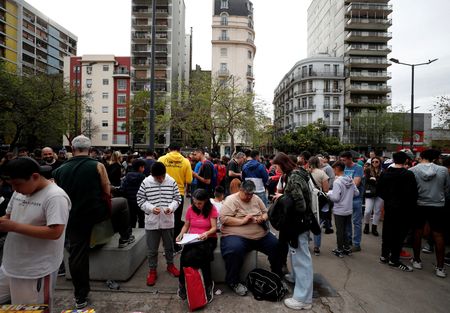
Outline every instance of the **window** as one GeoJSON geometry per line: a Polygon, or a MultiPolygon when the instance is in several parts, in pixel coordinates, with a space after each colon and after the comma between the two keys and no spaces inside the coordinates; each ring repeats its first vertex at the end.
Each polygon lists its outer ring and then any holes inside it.
{"type": "Polygon", "coordinates": [[[102,113],[108,113],[109,111],[109,110],[108,106],[102,106],[102,113]]]}
{"type": "Polygon", "coordinates": [[[325,73],[329,73],[330,71],[330,67],[331,69],[330,64],[326,64],[324,65],[325,73]]]}
{"type": "Polygon", "coordinates": [[[339,74],[339,65],[338,64],[334,64],[333,66],[334,70],[334,74],[337,75],[339,74]]]}
{"type": "Polygon", "coordinates": [[[334,92],[338,92],[339,90],[339,82],[338,80],[334,80],[333,83],[333,90],[334,92]]]}
{"type": "Polygon", "coordinates": [[[122,118],[126,117],[126,108],[118,108],[117,111],[117,116],[118,118],[122,118]]]}
{"type": "Polygon", "coordinates": [[[124,121],[119,121],[118,120],[117,125],[116,131],[118,132],[122,132],[126,131],[126,122],[124,121]]]}
{"type": "Polygon", "coordinates": [[[329,108],[330,106],[330,97],[324,97],[324,108],[329,108]]]}
{"type": "Polygon", "coordinates": [[[92,79],[86,79],[86,84],[87,88],[91,88],[92,84],[92,79]]]}
{"type": "Polygon", "coordinates": [[[333,97],[333,105],[336,106],[334,107],[339,106],[339,97],[333,97]]]}
{"type": "Polygon", "coordinates": [[[126,104],[127,98],[126,94],[118,94],[117,97],[117,104],[126,104]]]}
{"type": "Polygon", "coordinates": [[[307,106],[307,98],[305,97],[303,98],[302,99],[302,108],[306,108],[307,106]]]}
{"type": "Polygon", "coordinates": [[[221,63],[220,66],[220,70],[223,71],[227,71],[227,63],[221,63]]]}
{"type": "Polygon", "coordinates": [[[109,71],[109,65],[103,65],[103,71],[109,71]]]}
{"type": "Polygon", "coordinates": [[[103,85],[109,85],[109,79],[103,79],[103,85]]]}
{"type": "Polygon", "coordinates": [[[221,25],[225,25],[224,26],[228,25],[228,15],[226,13],[222,13],[221,16],[221,25]]]}
{"type": "Polygon", "coordinates": [[[228,9],[228,0],[221,0],[221,9],[228,9]]]}
{"type": "Polygon", "coordinates": [[[308,102],[309,108],[313,108],[314,104],[313,99],[313,97],[308,97],[308,102]]]}
{"type": "Polygon", "coordinates": [[[74,84],[75,86],[79,86],[80,85],[80,81],[81,80],[78,79],[74,80],[74,84]]]}
{"type": "Polygon", "coordinates": [[[79,73],[80,71],[80,66],[74,66],[73,69],[74,74],[75,73],[79,73]]]}
{"type": "Polygon", "coordinates": [[[103,141],[107,141],[108,139],[108,134],[102,134],[102,138],[101,136],[102,140],[103,141]]]}
{"type": "Polygon", "coordinates": [[[102,127],[108,127],[108,120],[102,120],[102,127]]]}
{"type": "Polygon", "coordinates": [[[86,72],[87,74],[91,74],[92,72],[92,66],[87,66],[86,68],[86,72]]]}
{"type": "Polygon", "coordinates": [[[221,57],[226,57],[227,55],[227,50],[228,52],[227,48],[222,48],[221,47],[220,52],[221,57]]]}
{"type": "Polygon", "coordinates": [[[123,79],[118,79],[117,84],[118,91],[119,90],[126,90],[127,88],[127,80],[123,79]]]}
{"type": "Polygon", "coordinates": [[[325,80],[324,83],[324,92],[330,92],[330,82],[329,80],[325,80]]]}
{"type": "Polygon", "coordinates": [[[229,40],[228,37],[228,31],[226,30],[221,30],[221,35],[220,39],[223,40],[229,40]]]}
{"type": "Polygon", "coordinates": [[[251,59],[252,59],[252,51],[248,50],[248,58],[251,59]]]}
{"type": "Polygon", "coordinates": [[[103,92],[102,95],[102,99],[108,99],[109,97],[109,96],[108,92],[103,92]]]}

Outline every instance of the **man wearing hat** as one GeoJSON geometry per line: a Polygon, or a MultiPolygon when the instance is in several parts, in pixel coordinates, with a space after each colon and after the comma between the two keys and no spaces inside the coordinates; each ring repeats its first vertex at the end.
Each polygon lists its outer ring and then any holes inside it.
{"type": "Polygon", "coordinates": [[[5,242],[3,260],[0,270],[0,304],[10,299],[12,304],[18,304],[31,303],[40,304],[44,303],[49,305],[51,312],[53,293],[59,268],[63,258],[65,231],[71,206],[71,202],[67,194],[58,186],[45,178],[42,174],[52,169],[47,166],[41,166],[34,160],[28,157],[20,157],[9,162],[3,172],[4,178],[15,190],[11,198],[6,211],[6,215],[0,218],[0,231],[9,233],[5,242]]]}

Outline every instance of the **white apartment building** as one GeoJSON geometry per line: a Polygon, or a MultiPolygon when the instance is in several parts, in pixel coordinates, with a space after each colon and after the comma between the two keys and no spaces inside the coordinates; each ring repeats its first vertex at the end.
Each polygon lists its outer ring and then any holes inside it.
{"type": "MultiPolygon", "coordinates": [[[[130,70],[131,66],[130,57],[116,57],[113,55],[84,55],[80,57],[66,57],[64,64],[64,75],[65,81],[70,83],[71,88],[73,88],[77,97],[79,129],[78,133],[82,133],[91,139],[93,146],[105,148],[128,148],[131,144],[129,126],[130,78],[130,70]]],[[[65,140],[64,145],[70,144],[65,140]]]]}
{"type": "Polygon", "coordinates": [[[297,128],[306,126],[311,123],[316,122],[321,118],[328,127],[328,131],[330,136],[342,137],[343,129],[344,99],[344,64],[342,58],[320,55],[313,57],[304,59],[296,63],[291,69],[283,78],[275,90],[275,95],[273,103],[274,107],[274,123],[276,135],[281,135],[284,133],[293,131],[297,128]]]}
{"type": "MultiPolygon", "coordinates": [[[[161,112],[156,111],[156,115],[171,114],[171,98],[176,95],[184,79],[189,77],[184,73],[190,66],[184,58],[190,57],[185,50],[188,46],[185,31],[185,5],[184,0],[156,0],[156,12],[152,12],[152,0],[132,0],[131,20],[132,18],[131,43],[132,81],[131,86],[132,96],[138,92],[150,89],[151,65],[151,41],[152,15],[156,13],[156,26],[155,73],[155,100],[165,102],[165,110],[161,112]]],[[[177,134],[172,132],[170,126],[155,135],[155,148],[166,148],[172,140],[178,140],[177,134]]],[[[133,134],[135,147],[144,148],[148,146],[149,139],[147,134],[133,134]]],[[[146,119],[143,123],[149,123],[146,119]]]]}
{"type": "MultiPolygon", "coordinates": [[[[239,86],[243,93],[253,93],[254,87],[254,77],[253,64],[256,51],[256,47],[254,42],[255,34],[253,16],[253,5],[251,1],[247,0],[213,0],[212,45],[212,57],[211,76],[213,80],[231,78],[236,85],[239,86]]],[[[249,141],[242,133],[238,133],[235,139],[235,147],[238,149],[249,145],[249,141]]],[[[230,138],[220,142],[220,150],[221,155],[230,155],[234,152],[230,150],[230,138]]]]}
{"type": "Polygon", "coordinates": [[[308,56],[313,56],[319,53],[325,53],[344,59],[345,69],[344,132],[344,141],[355,143],[368,144],[367,139],[357,132],[352,130],[351,123],[352,117],[362,112],[373,112],[386,109],[391,103],[391,89],[386,82],[391,78],[391,74],[386,70],[390,65],[387,55],[392,51],[387,42],[392,38],[392,34],[388,31],[392,23],[390,16],[392,12],[392,5],[389,5],[389,0],[313,0],[308,10],[308,56]]]}

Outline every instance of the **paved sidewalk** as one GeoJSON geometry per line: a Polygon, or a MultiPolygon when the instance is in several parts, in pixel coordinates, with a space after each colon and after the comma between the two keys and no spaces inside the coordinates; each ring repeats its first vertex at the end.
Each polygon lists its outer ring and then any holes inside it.
{"type": "MultiPolygon", "coordinates": [[[[434,276],[434,255],[423,255],[424,269],[406,273],[393,269],[378,262],[381,238],[363,234],[362,252],[340,259],[330,253],[335,244],[335,234],[323,235],[322,252],[321,256],[313,256],[314,270],[317,279],[323,281],[315,287],[314,307],[310,312],[387,312],[391,313],[402,312],[449,312],[450,304],[450,277],[445,279],[434,276]]],[[[91,303],[90,307],[95,308],[99,313],[150,312],[188,312],[187,304],[176,297],[176,293],[178,281],[165,272],[165,261],[161,250],[159,258],[158,279],[155,287],[147,287],[145,283],[147,271],[147,263],[143,263],[130,281],[121,283],[120,291],[110,291],[103,282],[92,282],[91,303]]],[[[250,293],[247,297],[236,296],[225,285],[219,284],[215,287],[224,293],[215,297],[213,302],[205,308],[202,312],[293,312],[281,303],[261,302],[254,300],[250,293]]],[[[56,294],[56,312],[73,307],[71,281],[59,277],[56,294]]],[[[265,257],[260,255],[260,263],[264,268],[268,265],[265,257]]],[[[180,261],[178,255],[176,262],[180,261]]]]}

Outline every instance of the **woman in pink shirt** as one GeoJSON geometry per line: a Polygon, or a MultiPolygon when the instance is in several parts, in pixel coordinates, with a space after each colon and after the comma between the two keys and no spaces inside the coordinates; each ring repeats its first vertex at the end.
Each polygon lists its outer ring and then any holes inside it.
{"type": "Polygon", "coordinates": [[[176,241],[181,241],[185,233],[198,234],[199,242],[186,244],[183,249],[180,259],[180,270],[178,296],[185,301],[186,293],[183,267],[189,267],[200,268],[202,271],[208,303],[212,301],[214,289],[214,283],[211,276],[210,262],[213,261],[213,252],[217,245],[217,223],[218,213],[216,209],[211,203],[209,197],[209,193],[203,189],[197,189],[192,195],[193,203],[187,210],[185,219],[185,223],[179,235],[177,236],[176,241]]]}

